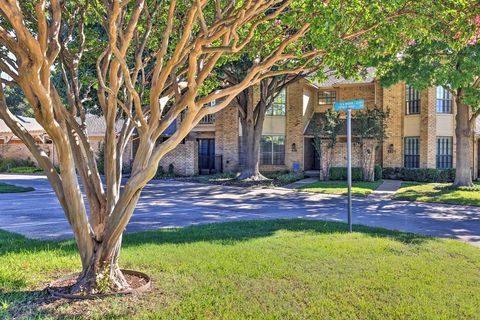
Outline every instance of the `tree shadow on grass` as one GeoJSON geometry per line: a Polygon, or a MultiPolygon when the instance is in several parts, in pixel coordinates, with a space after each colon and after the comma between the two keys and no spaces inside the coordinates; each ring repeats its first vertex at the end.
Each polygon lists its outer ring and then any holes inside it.
{"type": "MultiPolygon", "coordinates": [[[[178,228],[127,234],[124,237],[123,247],[127,247],[140,245],[148,243],[159,244],[177,244],[199,242],[215,242],[225,244],[231,244],[240,241],[245,241],[253,239],[272,236],[276,232],[282,230],[298,232],[312,232],[321,234],[348,233],[348,227],[347,223],[317,220],[297,219],[277,219],[275,220],[246,220],[222,223],[215,223],[178,228]]],[[[412,244],[416,245],[421,244],[426,241],[434,240],[435,238],[427,236],[416,234],[360,225],[353,225],[353,231],[362,233],[369,236],[387,238],[407,244],[412,244]]]]}
{"type": "MultiPolygon", "coordinates": [[[[151,231],[124,234],[123,247],[130,247],[145,244],[176,244],[200,242],[215,242],[225,244],[272,236],[276,231],[284,230],[298,232],[313,232],[321,234],[348,233],[348,224],[341,222],[301,219],[278,219],[274,220],[246,220],[230,222],[223,222],[197,225],[179,228],[167,228],[151,231]]],[[[49,240],[33,240],[21,235],[0,230],[0,256],[4,254],[26,252],[50,251],[54,249],[58,253],[73,254],[77,249],[74,240],[53,241],[49,240]]],[[[369,236],[387,238],[407,244],[421,244],[426,241],[434,240],[435,238],[423,235],[360,225],[353,225],[353,231],[365,234],[369,236]]]]}
{"type": "MultiPolygon", "coordinates": [[[[223,245],[231,245],[237,242],[272,236],[278,231],[283,230],[323,234],[348,233],[348,225],[344,223],[313,220],[295,219],[280,219],[278,220],[251,220],[201,225],[174,229],[167,229],[129,234],[125,235],[123,247],[133,247],[145,244],[177,244],[201,242],[213,242],[223,245]]],[[[62,311],[62,307],[66,305],[72,307],[68,301],[51,297],[43,290],[17,290],[26,287],[26,283],[18,283],[13,279],[0,279],[3,287],[7,287],[14,290],[3,290],[0,286],[0,318],[17,318],[40,319],[46,318],[65,319],[72,319],[76,316],[62,311]]],[[[0,231],[0,255],[12,252],[22,252],[48,250],[55,248],[59,254],[72,255],[76,250],[75,243],[71,241],[45,241],[31,240],[16,234],[0,231]]],[[[434,238],[411,233],[400,232],[379,228],[375,228],[358,225],[354,225],[354,231],[376,238],[388,238],[409,245],[420,245],[427,241],[434,241],[434,238]]],[[[74,310],[85,307],[85,302],[76,302],[73,306],[74,310]]],[[[115,318],[119,315],[104,314],[103,319],[115,318]]]]}

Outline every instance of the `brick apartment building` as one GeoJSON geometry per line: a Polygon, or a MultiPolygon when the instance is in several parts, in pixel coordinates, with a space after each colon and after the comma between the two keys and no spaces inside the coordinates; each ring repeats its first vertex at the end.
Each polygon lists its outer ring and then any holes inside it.
{"type": "MultiPolygon", "coordinates": [[[[368,108],[378,106],[391,112],[387,127],[387,137],[383,143],[374,148],[375,163],[388,167],[433,168],[445,169],[454,168],[456,163],[454,135],[456,106],[449,93],[440,87],[418,92],[407,85],[400,83],[388,88],[382,88],[371,70],[362,81],[354,81],[332,77],[320,84],[304,80],[294,83],[278,96],[272,109],[268,111],[264,122],[260,158],[260,169],[265,172],[270,171],[306,171],[315,174],[326,163],[321,163],[312,143],[315,124],[322,120],[323,115],[327,109],[332,108],[334,102],[355,99],[364,99],[368,108]]],[[[185,176],[218,172],[237,172],[242,164],[242,153],[240,149],[241,129],[237,109],[231,106],[216,114],[207,116],[197,125],[184,141],[162,159],[160,164],[166,171],[171,164],[176,174],[185,176]]],[[[0,119],[0,156],[7,158],[28,158],[34,160],[27,148],[0,119]]],[[[30,132],[56,165],[57,156],[54,146],[46,133],[33,118],[20,117],[18,118],[30,132]]],[[[87,123],[88,131],[94,148],[99,149],[104,133],[104,124],[101,118],[89,114],[87,123]]],[[[333,166],[346,166],[346,139],[344,130],[334,151],[333,166]]],[[[478,177],[480,141],[480,121],[477,121],[477,130],[472,137],[473,152],[472,159],[474,178],[478,177]]],[[[123,158],[126,165],[130,163],[134,153],[134,146],[130,143],[123,158]]],[[[354,144],[353,151],[353,166],[360,166],[359,147],[354,144]]],[[[176,130],[176,122],[166,130],[164,139],[176,130]]],[[[259,99],[259,92],[254,90],[254,99],[259,99]]]]}
{"type": "MultiPolygon", "coordinates": [[[[367,108],[378,106],[391,112],[387,127],[387,137],[383,143],[375,148],[375,162],[385,167],[434,168],[442,169],[455,168],[455,103],[447,91],[440,87],[418,92],[406,84],[402,83],[383,89],[373,75],[370,69],[364,80],[354,81],[332,77],[320,84],[304,80],[291,85],[277,97],[273,107],[269,110],[265,119],[261,143],[260,166],[261,171],[318,171],[322,166],[312,144],[314,124],[322,119],[322,114],[337,101],[364,99],[367,108]]],[[[216,114],[205,117],[179,146],[161,160],[161,164],[165,169],[172,164],[176,173],[182,175],[206,174],[216,172],[235,172],[240,168],[242,161],[242,153],[240,149],[241,130],[237,109],[231,106],[216,114]]],[[[334,152],[333,166],[346,166],[346,136],[342,133],[334,152]]],[[[477,130],[472,137],[472,141],[474,153],[472,166],[474,178],[478,178],[478,170],[480,126],[477,120],[477,130]]],[[[359,147],[354,145],[353,154],[353,166],[359,166],[359,147]]],[[[175,130],[175,123],[169,130],[175,130]]]]}

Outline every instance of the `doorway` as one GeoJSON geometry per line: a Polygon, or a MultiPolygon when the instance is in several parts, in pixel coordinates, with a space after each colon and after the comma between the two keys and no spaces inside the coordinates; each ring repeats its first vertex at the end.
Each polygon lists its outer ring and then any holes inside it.
{"type": "Polygon", "coordinates": [[[215,139],[199,139],[198,142],[199,146],[198,150],[199,154],[198,155],[199,159],[198,164],[199,162],[199,174],[203,175],[215,173],[215,139]]]}

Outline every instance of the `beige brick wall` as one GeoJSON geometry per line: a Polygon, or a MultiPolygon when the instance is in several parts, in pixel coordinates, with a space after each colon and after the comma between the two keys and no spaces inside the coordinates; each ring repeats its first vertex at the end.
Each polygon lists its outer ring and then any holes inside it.
{"type": "Polygon", "coordinates": [[[384,110],[389,110],[390,116],[387,124],[387,128],[386,132],[387,136],[383,144],[383,167],[403,167],[403,133],[405,102],[404,97],[405,91],[405,87],[403,83],[400,83],[383,89],[383,106],[384,110]]]}
{"type": "Polygon", "coordinates": [[[222,155],[223,167],[223,172],[236,172],[239,164],[239,156],[238,152],[239,148],[239,123],[238,110],[235,106],[230,106],[216,114],[215,129],[215,151],[216,155],[222,155]]]}
{"type": "Polygon", "coordinates": [[[421,110],[420,115],[421,119],[420,128],[420,168],[436,168],[436,127],[437,118],[436,109],[436,93],[435,88],[430,88],[421,92],[421,110]]]}
{"type": "MultiPolygon", "coordinates": [[[[11,159],[28,160],[33,161],[37,166],[38,164],[36,160],[26,146],[22,143],[10,143],[8,144],[0,144],[0,157],[11,159]]],[[[53,162],[54,160],[54,165],[58,165],[58,158],[54,151],[54,147],[53,144],[39,144],[39,146],[49,157],[53,162]]]]}
{"type": "Polygon", "coordinates": [[[176,148],[166,154],[160,161],[160,164],[167,173],[170,164],[173,164],[175,174],[182,176],[190,176],[198,174],[198,144],[195,138],[187,138],[183,144],[179,144],[176,148]]]}
{"type": "Polygon", "coordinates": [[[303,109],[303,94],[304,86],[300,81],[291,85],[287,89],[287,98],[286,121],[285,155],[285,165],[287,170],[293,170],[293,164],[298,162],[301,172],[304,168],[304,163],[303,159],[304,153],[304,139],[303,132],[304,134],[303,109]]]}

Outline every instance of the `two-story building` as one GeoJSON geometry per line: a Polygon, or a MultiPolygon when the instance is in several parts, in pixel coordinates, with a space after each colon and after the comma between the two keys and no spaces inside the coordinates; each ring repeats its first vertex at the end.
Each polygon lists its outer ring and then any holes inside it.
{"type": "MultiPolygon", "coordinates": [[[[322,165],[312,143],[314,124],[321,120],[324,113],[336,101],[364,99],[367,108],[377,106],[390,112],[387,128],[387,138],[375,150],[375,162],[385,167],[431,168],[446,169],[455,167],[455,103],[448,91],[441,87],[433,88],[420,92],[402,82],[388,88],[382,88],[373,75],[374,71],[370,70],[363,80],[355,81],[332,77],[322,83],[303,80],[289,86],[277,98],[272,108],[268,111],[264,122],[260,156],[261,171],[282,171],[287,170],[318,171],[322,165]]],[[[216,114],[205,117],[199,125],[195,127],[183,143],[161,160],[161,165],[165,168],[172,164],[176,173],[182,175],[207,174],[217,172],[237,172],[242,164],[242,154],[240,149],[241,131],[237,108],[231,106],[216,114]]],[[[334,151],[333,166],[346,166],[346,138],[343,132],[334,151]]],[[[477,130],[472,137],[472,167],[475,179],[478,175],[479,141],[478,125],[477,130]]],[[[353,154],[354,166],[359,166],[359,148],[354,146],[353,154]]]]}

